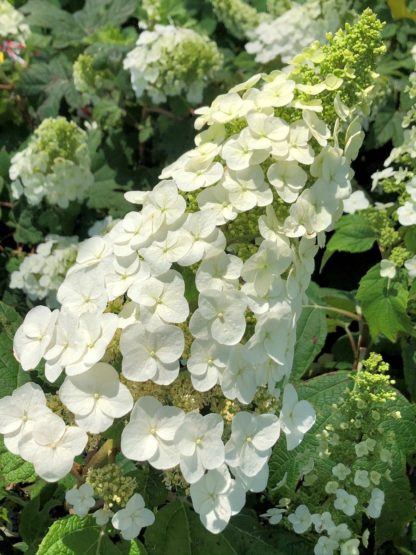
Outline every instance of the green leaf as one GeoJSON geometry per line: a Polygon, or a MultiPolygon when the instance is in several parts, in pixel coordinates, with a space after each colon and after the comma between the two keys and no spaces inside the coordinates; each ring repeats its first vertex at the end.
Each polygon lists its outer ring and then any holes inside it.
{"type": "Polygon", "coordinates": [[[85,33],[72,14],[67,11],[61,9],[47,0],[29,0],[22,8],[22,12],[28,15],[27,19],[28,25],[42,27],[50,30],[54,38],[54,47],[61,48],[68,46],[73,43],[81,40],[85,33]]]}
{"type": "Polygon", "coordinates": [[[376,240],[377,236],[375,231],[364,217],[360,213],[356,214],[344,215],[336,224],[334,233],[327,244],[325,254],[322,261],[321,270],[334,252],[338,251],[355,253],[364,252],[370,249],[376,240]]]}
{"type": "Polygon", "coordinates": [[[33,466],[30,463],[26,462],[20,457],[9,452],[4,446],[3,439],[0,439],[0,479],[7,484],[26,483],[35,481],[36,477],[33,466]]]}
{"type": "MultiPolygon", "coordinates": [[[[180,499],[163,507],[156,515],[155,523],[150,527],[146,529],[145,536],[145,544],[148,551],[149,555],[205,555],[210,554],[233,555],[237,555],[237,552],[222,535],[214,535],[209,532],[203,527],[195,513],[186,505],[180,499]]],[[[245,555],[241,552],[239,555],[245,555]]]]}
{"type": "Polygon", "coordinates": [[[403,370],[406,386],[410,394],[412,400],[415,401],[416,399],[416,340],[412,337],[408,343],[403,345],[402,350],[403,366],[403,370]]]}
{"type": "Polygon", "coordinates": [[[0,375],[0,398],[10,394],[18,387],[29,381],[29,374],[23,371],[13,354],[13,340],[14,334],[21,323],[22,319],[18,313],[11,307],[0,301],[0,366],[1,370],[0,375]]]}
{"type": "Polygon", "coordinates": [[[123,24],[135,12],[137,5],[137,0],[100,0],[98,3],[97,0],[86,0],[84,7],[81,11],[75,12],[74,17],[75,21],[84,29],[85,34],[92,34],[97,30],[110,24],[115,27],[123,24]]]}
{"type": "Polygon", "coordinates": [[[163,483],[159,472],[158,472],[149,465],[145,466],[141,466],[132,472],[128,472],[128,474],[136,479],[137,487],[144,499],[147,506],[157,506],[163,504],[166,500],[168,493],[166,488],[163,483]]]}
{"type": "Polygon", "coordinates": [[[383,486],[383,490],[385,494],[385,503],[380,516],[376,521],[375,539],[376,547],[379,547],[386,542],[391,541],[396,544],[400,544],[400,538],[404,537],[406,528],[415,518],[415,511],[414,498],[411,492],[409,481],[406,474],[406,461],[404,456],[399,452],[393,454],[393,465],[391,469],[391,482],[386,482],[383,486]]]}
{"type": "Polygon", "coordinates": [[[40,96],[41,103],[37,110],[38,118],[54,117],[58,115],[62,99],[65,98],[69,105],[76,108],[80,102],[80,98],[74,86],[72,72],[72,65],[66,56],[61,54],[46,62],[38,62],[33,64],[23,73],[19,82],[19,91],[23,94],[29,96],[40,96]]]}
{"type": "Polygon", "coordinates": [[[314,360],[324,346],[327,334],[327,329],[325,311],[320,308],[308,307],[303,309],[297,325],[297,338],[295,346],[295,351],[291,376],[296,380],[300,379],[305,375],[314,360]]]}
{"type": "Polygon", "coordinates": [[[23,540],[31,547],[39,543],[53,520],[49,512],[55,507],[62,504],[63,498],[63,489],[62,492],[62,499],[55,497],[58,488],[56,484],[47,484],[38,495],[26,504],[20,515],[19,532],[23,540]]]}
{"type": "Polygon", "coordinates": [[[96,524],[94,518],[90,516],[82,518],[75,515],[55,521],[52,525],[43,539],[35,555],[136,555],[139,553],[141,555],[135,542],[124,542],[120,544],[121,549],[111,541],[107,535],[100,536],[102,528],[96,524]]]}
{"type": "Polygon", "coordinates": [[[157,513],[155,523],[145,531],[145,540],[149,555],[205,555],[209,554],[228,555],[297,555],[301,553],[305,555],[313,555],[312,546],[300,537],[269,526],[261,526],[253,514],[247,512],[233,517],[223,533],[215,535],[207,531],[201,523],[199,518],[188,505],[179,500],[165,506],[157,513]]]}
{"type": "Polygon", "coordinates": [[[372,337],[375,339],[378,335],[383,335],[391,341],[396,341],[397,337],[400,332],[408,333],[412,332],[410,321],[406,311],[408,299],[408,292],[406,287],[397,279],[389,280],[380,276],[380,263],[370,269],[361,280],[356,296],[361,304],[363,313],[368,323],[372,337]]]}
{"type": "Polygon", "coordinates": [[[26,208],[17,214],[12,210],[9,215],[9,220],[7,223],[10,227],[15,229],[13,237],[16,242],[31,245],[40,243],[43,239],[43,235],[33,224],[33,210],[26,208]]]}

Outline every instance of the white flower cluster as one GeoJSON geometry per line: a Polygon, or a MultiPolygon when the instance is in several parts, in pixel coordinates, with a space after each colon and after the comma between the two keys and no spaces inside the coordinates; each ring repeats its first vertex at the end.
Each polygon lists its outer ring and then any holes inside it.
{"type": "Polygon", "coordinates": [[[21,289],[27,296],[30,300],[34,301],[46,299],[46,304],[50,307],[56,307],[56,292],[64,279],[67,271],[75,261],[76,257],[78,240],[78,236],[67,237],[55,235],[48,235],[45,242],[38,245],[35,253],[27,255],[20,265],[18,270],[12,272],[9,286],[13,289],[21,289]]]}
{"type": "Polygon", "coordinates": [[[24,23],[24,16],[17,10],[6,0],[0,0],[0,38],[5,39],[16,39],[24,43],[30,33],[30,29],[28,25],[24,23]]]}
{"type": "Polygon", "coordinates": [[[87,143],[87,133],[75,124],[62,117],[44,119],[31,138],[27,147],[13,156],[9,173],[12,184],[12,193],[15,199],[23,195],[31,205],[39,205],[44,198],[49,204],[67,208],[70,202],[75,201],[81,202],[88,194],[89,189],[93,183],[94,179],[90,169],[90,160],[87,143]]]}
{"type": "Polygon", "coordinates": [[[145,93],[155,105],[165,102],[168,96],[184,94],[189,102],[196,103],[201,101],[204,88],[215,76],[222,64],[222,56],[217,47],[216,43],[190,29],[158,24],[152,31],[146,30],[141,33],[134,49],[128,53],[123,63],[124,69],[130,70],[132,86],[137,98],[141,98],[145,93]]]}
{"type": "MultiPolygon", "coordinates": [[[[68,270],[75,262],[78,249],[78,236],[70,236],[48,235],[45,242],[38,245],[35,253],[28,254],[24,259],[17,270],[11,273],[10,285],[11,289],[21,289],[31,301],[45,300],[46,305],[52,308],[57,308],[56,292],[63,281],[68,270]]],[[[88,236],[102,235],[111,229],[113,219],[109,216],[95,222],[88,231],[88,236]]]]}
{"type": "Polygon", "coordinates": [[[346,11],[346,3],[338,0],[309,0],[303,4],[294,2],[291,8],[275,19],[262,21],[256,28],[247,33],[250,40],[245,47],[248,53],[255,55],[255,60],[260,63],[266,64],[279,57],[286,64],[303,49],[315,40],[324,41],[327,32],[333,32],[339,28],[346,11]]]}
{"type": "MultiPolygon", "coordinates": [[[[146,508],[143,497],[136,492],[128,501],[125,507],[119,510],[115,513],[108,509],[98,509],[93,514],[98,526],[106,525],[110,518],[115,530],[119,530],[123,538],[127,540],[131,540],[139,535],[143,527],[147,527],[154,523],[155,517],[152,511],[146,508]]],[[[65,498],[68,503],[73,506],[73,511],[79,516],[85,516],[96,503],[94,496],[94,489],[90,484],[84,483],[79,488],[75,487],[67,491],[65,498]]]]}
{"type": "Polygon", "coordinates": [[[0,402],[13,422],[0,428],[17,453],[34,464],[37,473],[47,480],[58,480],[68,471],[68,459],[84,449],[87,432],[99,433],[108,429],[116,418],[132,413],[121,437],[121,452],[133,461],[147,461],[158,470],[178,466],[190,486],[192,502],[204,525],[213,533],[222,532],[231,517],[244,506],[246,492],[264,490],[268,475],[268,459],[282,429],[289,449],[295,448],[315,422],[315,412],[307,401],[299,401],[294,387],[289,383],[296,336],[296,325],[313,269],[317,242],[342,213],[342,199],[350,196],[351,159],[355,157],[363,136],[357,117],[350,124],[337,120],[334,133],[319,116],[323,109],[318,93],[339,88],[343,80],[325,76],[314,86],[298,83],[281,71],[268,75],[257,75],[215,99],[211,106],[197,109],[196,129],[209,126],[195,137],[196,146],[162,171],[161,180],[152,191],[126,193],[127,200],[143,208],[129,213],[103,237],[92,237],[79,245],[75,266],[70,269],[56,296],[62,308],[52,311],[40,305],[30,311],[15,336],[14,353],[24,370],[32,370],[44,359],[46,378],[53,383],[64,371],[65,377],[58,393],[62,402],[74,415],[77,426],[68,427],[54,413],[37,414],[40,405],[45,413],[42,392],[38,403],[25,400],[20,388],[0,402]],[[128,388],[122,383],[116,370],[103,359],[109,345],[118,345],[122,356],[121,371],[126,380],[170,386],[181,372],[189,372],[195,390],[205,392],[218,384],[226,398],[250,405],[259,386],[265,386],[277,399],[283,390],[281,413],[254,414],[245,409],[234,416],[225,446],[223,439],[224,421],[216,414],[187,413],[176,407],[163,405],[151,395],[142,396],[135,404],[128,388]],[[252,233],[251,252],[240,255],[234,247],[239,233],[252,233]],[[123,309],[113,314],[111,302],[122,299],[123,309]],[[190,311],[188,289],[196,291],[195,305],[190,311]],[[185,355],[185,330],[192,343],[185,355]],[[342,151],[337,140],[340,131],[345,147],[342,151]],[[66,449],[66,457],[60,458],[61,447],[66,449]]]}

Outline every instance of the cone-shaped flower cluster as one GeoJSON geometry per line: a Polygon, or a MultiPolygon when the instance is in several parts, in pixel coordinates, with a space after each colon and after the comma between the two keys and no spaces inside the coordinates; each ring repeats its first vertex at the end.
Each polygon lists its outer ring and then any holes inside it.
{"type": "Polygon", "coordinates": [[[13,181],[12,186],[13,197],[18,198],[24,194],[30,205],[39,205],[44,198],[49,204],[67,208],[71,200],[80,202],[87,196],[94,179],[90,169],[90,159],[87,142],[87,133],[71,122],[62,117],[45,119],[36,130],[25,149],[15,154],[11,161],[10,177],[13,181]]]}
{"type": "MultiPolygon", "coordinates": [[[[207,127],[196,136],[196,146],[162,172],[161,180],[152,191],[126,193],[127,200],[142,207],[127,214],[107,235],[86,240],[57,295],[61,310],[38,307],[29,312],[15,337],[14,351],[24,370],[34,369],[44,358],[46,378],[53,383],[62,372],[67,376],[59,391],[63,403],[74,413],[80,435],[74,439],[74,454],[79,453],[84,432],[103,432],[115,419],[131,411],[132,397],[109,364],[102,362],[107,348],[119,341],[122,374],[129,380],[169,386],[181,372],[190,372],[195,390],[206,391],[218,384],[227,399],[250,405],[259,386],[264,386],[276,397],[284,390],[281,416],[243,411],[235,416],[223,449],[223,423],[214,415],[201,416],[162,404],[150,395],[138,399],[120,439],[123,455],[136,461],[147,461],[159,470],[179,465],[191,486],[191,497],[205,527],[217,534],[244,505],[245,491],[261,491],[267,482],[269,456],[281,430],[287,435],[289,449],[296,447],[315,421],[312,405],[299,399],[289,381],[296,336],[296,325],[313,268],[317,242],[342,213],[342,199],[350,194],[351,160],[356,154],[362,137],[358,116],[360,106],[344,106],[340,92],[359,101],[368,97],[367,85],[373,78],[371,63],[377,53],[380,25],[371,12],[365,12],[357,25],[336,36],[320,52],[315,47],[315,63],[299,64],[292,73],[275,72],[270,75],[257,75],[197,111],[196,129],[207,127]],[[352,78],[354,67],[345,68],[345,64],[364,57],[369,62],[352,78]],[[184,353],[185,336],[192,342],[189,355],[184,353]],[[352,53],[348,59],[340,54],[347,44],[352,53]],[[330,71],[322,71],[328,58],[334,60],[330,71]],[[354,44],[359,41],[361,50],[355,59],[354,44]]],[[[50,450],[70,441],[70,434],[54,422],[48,437],[28,432],[18,443],[19,452],[37,464],[36,449],[45,442],[50,450]]]]}
{"type": "Polygon", "coordinates": [[[128,53],[124,61],[124,68],[130,71],[132,87],[138,99],[147,93],[153,103],[158,104],[165,102],[167,97],[184,94],[189,101],[194,103],[201,102],[204,87],[215,77],[222,64],[222,56],[217,47],[216,43],[190,29],[181,28],[170,25],[161,25],[157,24],[153,31],[147,30],[141,33],[134,49],[128,53]]]}

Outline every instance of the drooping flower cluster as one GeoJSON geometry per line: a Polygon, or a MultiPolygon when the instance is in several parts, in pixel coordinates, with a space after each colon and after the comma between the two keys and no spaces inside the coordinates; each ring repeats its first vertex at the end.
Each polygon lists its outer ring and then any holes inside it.
{"type": "Polygon", "coordinates": [[[78,240],[78,236],[68,237],[63,237],[56,235],[47,235],[45,241],[37,246],[36,252],[25,257],[20,265],[18,270],[12,272],[9,286],[13,289],[22,289],[29,299],[33,301],[46,299],[46,304],[50,307],[56,307],[56,292],[61,284],[69,268],[75,262],[77,249],[78,240]]]}
{"type": "MultiPolygon", "coordinates": [[[[289,381],[296,337],[296,326],[313,269],[317,242],[342,213],[342,199],[350,194],[351,161],[356,155],[362,139],[358,109],[373,78],[373,62],[380,49],[380,26],[373,13],[367,10],[354,28],[341,32],[321,50],[320,63],[300,62],[291,73],[274,72],[270,75],[257,75],[215,99],[211,106],[197,109],[196,129],[208,128],[196,135],[195,147],[162,171],[160,182],[150,191],[126,192],[127,200],[142,207],[130,212],[103,237],[93,237],[80,244],[76,261],[58,290],[59,311],[37,306],[29,312],[14,339],[14,354],[24,370],[33,370],[43,360],[45,377],[52,383],[65,373],[58,397],[73,414],[77,426],[66,427],[64,421],[53,414],[32,417],[32,405],[25,400],[6,398],[8,412],[17,403],[15,427],[23,425],[22,412],[37,422],[15,440],[16,449],[46,480],[57,480],[67,472],[54,453],[78,431],[65,459],[85,448],[87,431],[96,434],[106,431],[116,419],[132,413],[120,439],[123,456],[163,470],[178,466],[190,486],[191,499],[205,527],[218,534],[244,505],[246,491],[262,491],[268,481],[268,460],[282,429],[289,450],[295,448],[315,422],[315,413],[310,403],[300,400],[289,381]],[[202,414],[167,405],[150,394],[133,401],[134,382],[168,387],[187,372],[196,391],[205,392],[216,387],[230,403],[237,401],[241,410],[226,420],[206,409],[202,414]],[[283,393],[279,417],[266,403],[264,414],[249,409],[260,386],[275,400],[283,393]],[[348,45],[359,68],[344,67],[345,58],[339,55],[348,45]],[[49,464],[45,473],[36,449],[49,464]],[[44,438],[39,431],[53,421],[44,438]],[[351,70],[361,68],[359,81],[351,70]],[[348,108],[342,98],[353,100],[348,108]]],[[[112,523],[121,531],[143,507],[140,498],[112,523]]]]}
{"type": "Polygon", "coordinates": [[[262,22],[260,21],[268,20],[270,18],[264,13],[260,13],[252,6],[243,0],[209,0],[217,17],[224,25],[231,34],[238,39],[243,39],[247,38],[248,34],[262,22]]]}
{"type": "Polygon", "coordinates": [[[287,476],[271,491],[283,490],[286,495],[279,502],[278,506],[267,511],[263,516],[272,524],[277,524],[285,518],[296,534],[310,533],[316,540],[314,555],[354,554],[358,555],[360,546],[368,547],[369,529],[362,534],[361,520],[376,519],[380,517],[385,501],[384,488],[392,481],[393,455],[399,451],[394,431],[395,421],[400,421],[401,415],[389,404],[396,400],[397,392],[391,387],[395,382],[389,378],[389,367],[378,354],[372,353],[363,361],[361,370],[351,376],[354,386],[345,390],[339,401],[331,406],[330,414],[324,417],[326,423],[318,434],[319,448],[317,454],[311,449],[300,452],[295,475],[290,477],[292,484],[303,484],[292,493],[286,484],[287,476]]]}
{"type": "Polygon", "coordinates": [[[301,50],[316,40],[323,41],[327,32],[332,32],[339,28],[344,18],[348,3],[337,0],[325,0],[324,2],[316,0],[309,0],[304,4],[292,3],[291,9],[287,10],[276,19],[263,21],[256,27],[249,31],[247,35],[250,40],[246,45],[247,52],[255,55],[255,60],[260,63],[267,63],[279,58],[285,63],[289,63],[301,50]]]}
{"type": "Polygon", "coordinates": [[[170,25],[156,25],[153,30],[146,30],[141,33],[134,49],[128,53],[123,63],[124,68],[130,72],[132,86],[137,98],[141,98],[145,93],[155,105],[165,102],[167,97],[184,94],[189,102],[196,103],[201,101],[204,88],[215,76],[222,64],[222,56],[214,42],[190,29],[181,28],[170,25]]]}
{"type": "Polygon", "coordinates": [[[17,10],[6,0],[0,0],[0,39],[14,39],[24,43],[30,33],[30,28],[24,21],[24,16],[17,10]]]}
{"type": "MultiPolygon", "coordinates": [[[[76,260],[79,241],[78,236],[69,236],[48,235],[45,242],[38,245],[35,252],[25,256],[18,269],[11,273],[10,284],[11,289],[21,289],[31,301],[44,300],[50,308],[57,308],[56,292],[63,281],[67,272],[76,260]]],[[[111,228],[112,218],[108,217],[96,222],[88,231],[88,236],[102,235],[111,228]]]]}
{"type": "Polygon", "coordinates": [[[35,131],[26,148],[14,155],[11,161],[10,176],[13,196],[17,198],[25,196],[30,205],[39,205],[44,198],[49,204],[67,208],[70,202],[75,201],[81,202],[87,195],[94,180],[90,167],[90,159],[87,142],[87,133],[75,124],[62,117],[45,119],[35,131]]]}

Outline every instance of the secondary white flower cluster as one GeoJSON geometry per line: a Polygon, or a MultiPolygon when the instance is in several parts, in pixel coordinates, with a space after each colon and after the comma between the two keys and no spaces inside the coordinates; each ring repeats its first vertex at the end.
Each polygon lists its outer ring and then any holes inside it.
{"type": "MultiPolygon", "coordinates": [[[[127,200],[143,207],[130,212],[103,237],[93,237],[80,244],[76,260],[56,294],[62,308],[52,311],[42,305],[30,310],[14,338],[14,354],[24,370],[35,369],[43,358],[45,377],[52,383],[64,372],[65,376],[58,392],[62,403],[73,413],[77,426],[69,428],[85,439],[85,432],[100,433],[108,429],[116,418],[132,413],[121,437],[121,453],[135,461],[147,461],[158,470],[179,466],[189,484],[194,507],[206,528],[218,534],[244,505],[246,491],[261,491],[266,486],[270,453],[282,429],[289,449],[295,448],[315,422],[315,413],[309,402],[299,400],[289,380],[296,338],[296,325],[314,266],[317,243],[342,213],[342,199],[350,196],[351,159],[356,156],[363,135],[357,117],[349,125],[339,97],[334,108],[340,113],[333,132],[320,116],[324,106],[316,95],[326,90],[335,95],[343,80],[327,74],[315,86],[299,83],[282,71],[267,75],[257,75],[215,99],[211,106],[197,109],[196,129],[209,125],[195,137],[195,147],[162,171],[160,182],[151,191],[126,193],[127,200]],[[149,394],[134,402],[126,380],[169,386],[181,372],[189,372],[195,390],[206,392],[218,384],[226,398],[248,406],[254,400],[257,388],[263,385],[275,399],[283,392],[281,413],[256,414],[244,409],[235,415],[225,435],[223,420],[216,414],[186,413],[175,406],[166,406],[149,394]],[[121,369],[124,384],[104,355],[119,350],[122,356],[121,369]],[[345,149],[339,147],[339,132],[345,149]]],[[[17,442],[20,455],[32,461],[38,445],[48,464],[48,479],[59,479],[65,473],[58,460],[41,450],[58,448],[66,428],[58,417],[46,415],[60,421],[50,426],[42,419],[17,442]],[[44,426],[49,427],[44,439],[36,432],[44,426]]],[[[81,440],[66,450],[71,455],[80,451],[81,440]]],[[[7,398],[9,413],[15,400],[7,398]]]]}
{"type": "Polygon", "coordinates": [[[24,23],[24,16],[17,10],[6,0],[0,0],[0,38],[5,39],[16,39],[24,43],[30,33],[30,29],[28,25],[24,23]]]}
{"type": "Polygon", "coordinates": [[[141,33],[133,50],[128,53],[123,63],[124,68],[130,71],[132,86],[137,98],[141,98],[145,93],[155,105],[165,102],[168,96],[184,94],[189,102],[196,103],[201,101],[204,88],[215,76],[222,65],[222,56],[217,47],[216,43],[190,29],[158,24],[153,30],[146,30],[141,33]]]}
{"type": "MultiPolygon", "coordinates": [[[[78,249],[78,236],[70,236],[48,235],[45,242],[38,245],[35,253],[28,254],[24,259],[17,270],[11,273],[10,288],[21,289],[31,301],[45,300],[46,305],[55,309],[58,305],[56,297],[56,292],[63,281],[68,270],[75,262],[78,249]]],[[[102,235],[111,229],[113,219],[109,216],[95,222],[88,231],[88,236],[102,235]]]]}
{"type": "MultiPolygon", "coordinates": [[[[111,522],[115,529],[120,531],[123,538],[127,540],[131,540],[139,535],[142,528],[153,524],[155,518],[153,512],[146,508],[143,497],[136,492],[128,501],[125,507],[113,513],[110,509],[97,509],[93,514],[96,521],[97,525],[102,526],[106,524],[111,517],[111,522]]],[[[79,516],[85,516],[96,503],[94,496],[94,489],[90,484],[84,483],[79,488],[75,487],[67,491],[65,498],[68,503],[73,506],[73,511],[79,516]]]]}
{"type": "Polygon", "coordinates": [[[346,11],[347,3],[336,0],[327,0],[323,1],[309,0],[305,3],[301,4],[293,2],[291,8],[275,19],[262,21],[256,28],[247,33],[250,40],[245,47],[248,53],[255,55],[255,60],[260,63],[266,64],[279,57],[286,64],[303,49],[315,40],[324,41],[327,32],[333,32],[339,28],[346,11]]]}
{"type": "Polygon", "coordinates": [[[45,299],[46,304],[50,307],[56,307],[56,292],[64,279],[67,271],[75,261],[77,252],[78,238],[77,236],[68,237],[56,235],[48,235],[45,242],[38,245],[35,253],[27,255],[19,266],[19,269],[11,273],[10,286],[13,289],[21,289],[31,301],[41,300],[45,299]]]}
{"type": "Polygon", "coordinates": [[[12,181],[12,193],[15,199],[24,195],[30,205],[39,205],[44,198],[49,204],[67,208],[70,202],[75,201],[81,202],[87,195],[94,179],[90,169],[90,160],[87,143],[87,133],[75,124],[62,117],[45,119],[35,131],[26,148],[13,156],[9,173],[12,181]]]}

